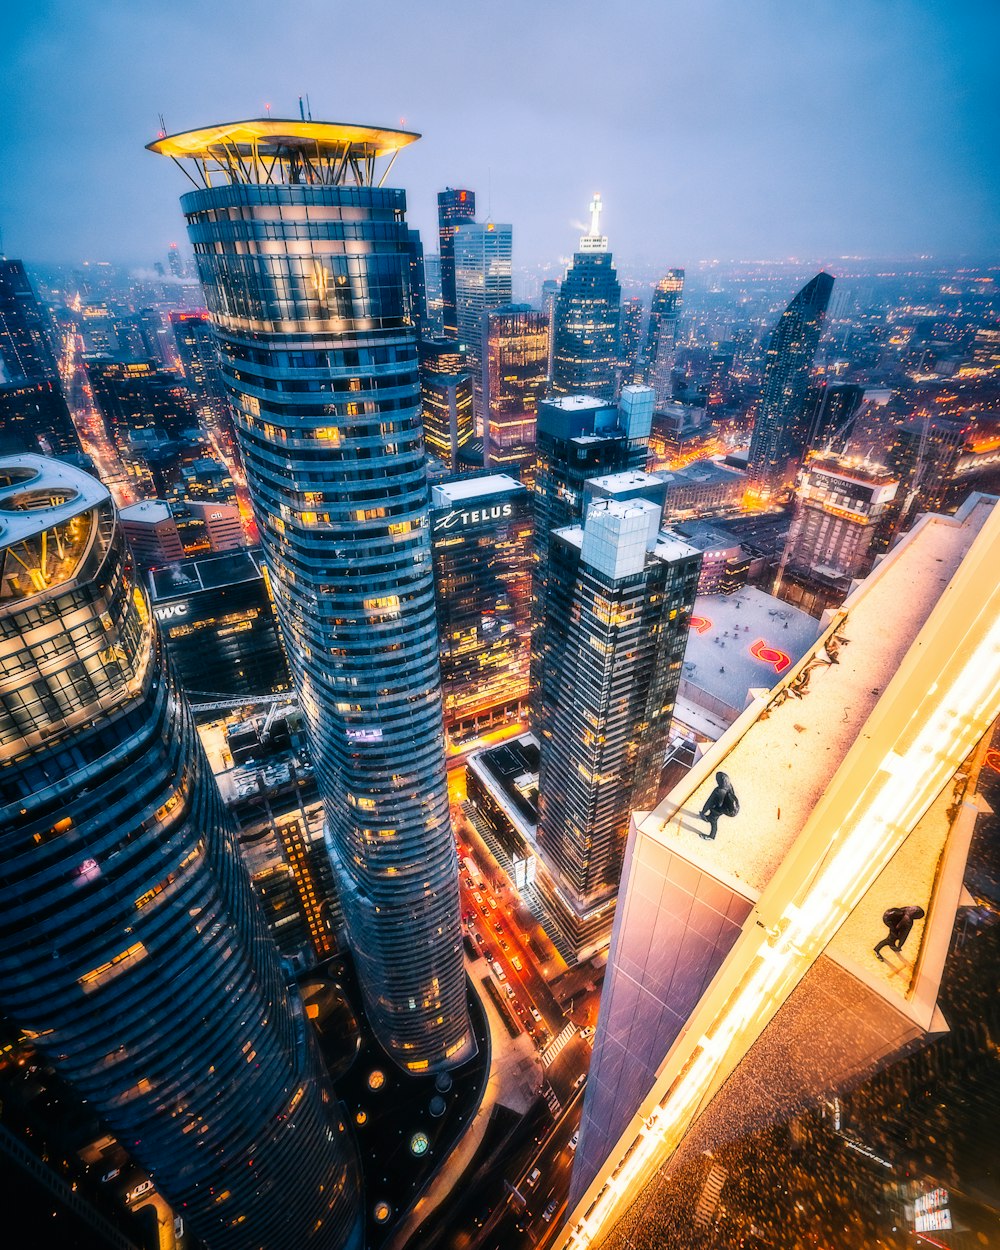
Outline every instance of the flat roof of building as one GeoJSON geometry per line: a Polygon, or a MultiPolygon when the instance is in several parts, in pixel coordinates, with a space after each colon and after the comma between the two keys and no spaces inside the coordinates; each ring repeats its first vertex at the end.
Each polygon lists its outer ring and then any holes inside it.
{"type": "Polygon", "coordinates": [[[537,784],[539,765],[539,741],[534,733],[528,732],[516,738],[473,753],[469,761],[481,775],[492,783],[491,789],[498,791],[526,825],[534,829],[538,822],[537,784]],[[532,785],[523,784],[531,778],[532,785]]]}
{"type": "Polygon", "coordinates": [[[728,550],[741,545],[740,539],[725,527],[711,522],[700,521],[681,521],[673,522],[673,528],[702,553],[714,550],[728,550]]]}
{"type": "Polygon", "coordinates": [[[420,138],[417,132],[355,124],[316,122],[299,119],[282,119],[267,117],[218,124],[169,135],[162,135],[146,146],[148,150],[175,158],[228,159],[228,151],[244,158],[269,157],[298,150],[306,155],[348,152],[348,156],[379,156],[396,151],[420,138]]]}
{"type": "Polygon", "coordinates": [[[119,517],[126,522],[132,521],[150,524],[156,524],[170,519],[173,515],[169,504],[163,501],[155,500],[145,500],[124,507],[119,510],[119,517]]]}
{"type": "Polygon", "coordinates": [[[157,602],[184,597],[197,592],[255,580],[263,576],[256,552],[243,549],[238,551],[224,552],[206,556],[197,556],[152,570],[148,575],[153,601],[157,602]]]}
{"type": "Polygon", "coordinates": [[[661,476],[671,486],[676,486],[724,482],[732,484],[741,484],[745,476],[742,471],[710,459],[695,460],[681,469],[661,471],[661,476]]]}
{"type": "Polygon", "coordinates": [[[453,480],[435,484],[432,489],[433,506],[450,506],[480,498],[517,491],[525,492],[527,488],[521,482],[507,474],[499,473],[490,475],[453,480]]]}
{"type": "Polygon", "coordinates": [[[770,689],[814,644],[821,631],[820,620],[756,588],[748,587],[732,595],[712,594],[698,596],[694,604],[682,671],[682,680],[739,713],[746,706],[749,690],[770,689]]]}

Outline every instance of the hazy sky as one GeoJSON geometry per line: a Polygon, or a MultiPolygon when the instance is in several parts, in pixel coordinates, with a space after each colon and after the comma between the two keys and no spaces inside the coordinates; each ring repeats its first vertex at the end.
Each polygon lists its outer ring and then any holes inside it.
{"type": "Polygon", "coordinates": [[[164,114],[168,131],[262,115],[297,117],[299,95],[309,93],[314,119],[398,125],[423,132],[423,140],[399,155],[392,178],[408,190],[409,218],[436,251],[434,195],[447,184],[474,188],[484,215],[514,223],[515,264],[555,261],[572,251],[593,190],[606,202],[604,228],[619,259],[673,266],[712,257],[741,258],[1000,254],[1000,95],[997,70],[1000,6],[995,0],[496,0],[268,0],[6,0],[0,20],[0,56],[5,108],[0,137],[0,221],[6,254],[34,262],[102,259],[147,265],[184,232],[177,201],[187,182],[170,162],[143,151],[164,114]]]}

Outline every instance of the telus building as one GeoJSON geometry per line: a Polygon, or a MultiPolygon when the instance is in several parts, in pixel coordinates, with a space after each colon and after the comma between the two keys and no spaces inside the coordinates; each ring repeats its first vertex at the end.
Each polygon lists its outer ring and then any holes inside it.
{"type": "Polygon", "coordinates": [[[384,1046],[409,1071],[430,1072],[459,1064],[474,1052],[462,958],[459,899],[446,780],[425,457],[421,434],[418,350],[409,277],[411,253],[403,190],[382,187],[388,162],[418,135],[364,127],[266,118],[160,138],[149,147],[186,164],[195,188],[181,199],[235,414],[248,483],[297,690],[309,726],[316,770],[328,813],[328,836],[350,941],[370,1018],[384,1046]]]}

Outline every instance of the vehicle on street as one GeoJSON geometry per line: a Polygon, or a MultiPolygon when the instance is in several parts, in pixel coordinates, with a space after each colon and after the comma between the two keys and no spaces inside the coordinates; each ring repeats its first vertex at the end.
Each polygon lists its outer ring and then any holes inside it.
{"type": "Polygon", "coordinates": [[[473,896],[477,904],[483,904],[483,898],[482,893],[478,891],[474,891],[473,896]]]}
{"type": "Polygon", "coordinates": [[[510,948],[508,944],[505,939],[501,938],[499,943],[501,947],[504,951],[509,951],[510,948]]]}
{"type": "Polygon", "coordinates": [[[587,1026],[580,1030],[580,1036],[585,1039],[592,1037],[595,1031],[593,1026],[587,1026]]]}
{"type": "Polygon", "coordinates": [[[577,1148],[579,1140],[579,1130],[577,1130],[571,1138],[568,1144],[571,1152],[575,1152],[577,1148]]]}
{"type": "Polygon", "coordinates": [[[557,1208],[557,1199],[552,1199],[546,1207],[542,1214],[542,1217],[545,1222],[550,1222],[557,1208]]]}
{"type": "Polygon", "coordinates": [[[507,997],[513,999],[516,992],[513,986],[509,983],[505,986],[507,997]]]}
{"type": "Polygon", "coordinates": [[[488,907],[483,903],[480,907],[480,911],[482,915],[488,917],[489,915],[489,911],[488,907]]]}
{"type": "Polygon", "coordinates": [[[515,970],[521,971],[523,967],[522,963],[519,957],[515,955],[512,959],[511,963],[515,970]]]}
{"type": "Polygon", "coordinates": [[[583,1085],[586,1080],[586,1073],[580,1073],[574,1082],[574,1088],[579,1088],[583,1085]]]}
{"type": "Polygon", "coordinates": [[[495,932],[502,934],[504,930],[502,924],[498,921],[493,924],[495,932]]]}
{"type": "Polygon", "coordinates": [[[539,1179],[541,1175],[540,1169],[536,1166],[529,1175],[525,1184],[529,1187],[533,1187],[539,1179]]]}
{"type": "Polygon", "coordinates": [[[531,1011],[531,1015],[536,1021],[540,1021],[541,1017],[540,1013],[536,1007],[532,1004],[531,1011]]]}
{"type": "Polygon", "coordinates": [[[487,902],[488,900],[489,905],[492,909],[496,909],[498,905],[497,900],[492,896],[488,896],[487,902]]]}
{"type": "Polygon", "coordinates": [[[506,980],[506,975],[504,972],[502,967],[498,961],[494,960],[492,963],[493,970],[498,980],[502,982],[506,980]]]}
{"type": "Polygon", "coordinates": [[[467,875],[464,879],[465,884],[468,888],[472,888],[474,884],[472,877],[467,875]]]}
{"type": "Polygon", "coordinates": [[[486,941],[483,935],[477,932],[475,934],[475,940],[480,944],[482,944],[486,941]]]}

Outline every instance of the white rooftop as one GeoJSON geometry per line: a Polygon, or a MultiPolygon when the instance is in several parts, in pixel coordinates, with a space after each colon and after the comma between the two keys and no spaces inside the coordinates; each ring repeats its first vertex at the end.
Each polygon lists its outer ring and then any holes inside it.
{"type": "Polygon", "coordinates": [[[435,484],[432,488],[433,506],[449,506],[516,490],[526,490],[521,482],[507,474],[500,473],[486,476],[467,478],[435,484]]]}
{"type": "Polygon", "coordinates": [[[156,524],[171,518],[173,514],[168,503],[157,500],[146,500],[124,507],[119,510],[120,519],[124,522],[138,522],[148,524],[156,524]]]}

